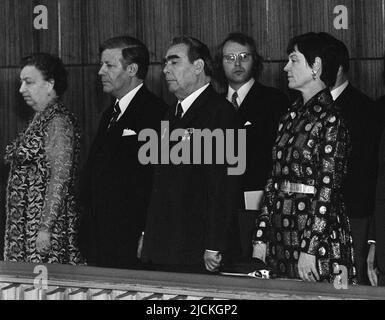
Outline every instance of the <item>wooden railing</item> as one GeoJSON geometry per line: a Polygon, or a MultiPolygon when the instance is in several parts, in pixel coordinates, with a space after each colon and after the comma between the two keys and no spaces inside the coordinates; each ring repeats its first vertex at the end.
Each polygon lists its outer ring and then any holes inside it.
{"type": "Polygon", "coordinates": [[[250,278],[210,275],[187,274],[129,270],[107,269],[88,267],[76,267],[64,265],[40,265],[0,262],[0,300],[211,300],[256,299],[262,300],[281,299],[385,299],[385,288],[376,288],[365,286],[350,286],[346,289],[337,290],[333,285],[325,283],[306,283],[301,281],[281,280],[277,279],[265,280],[250,278]]]}

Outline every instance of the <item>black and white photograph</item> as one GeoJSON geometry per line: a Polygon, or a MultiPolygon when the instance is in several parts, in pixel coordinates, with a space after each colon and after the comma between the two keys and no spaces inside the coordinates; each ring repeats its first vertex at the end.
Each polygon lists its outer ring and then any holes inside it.
{"type": "Polygon", "coordinates": [[[250,302],[272,300],[385,300],[385,0],[0,0],[0,300],[134,300],[138,318],[189,319],[198,317],[244,319],[250,302]]]}

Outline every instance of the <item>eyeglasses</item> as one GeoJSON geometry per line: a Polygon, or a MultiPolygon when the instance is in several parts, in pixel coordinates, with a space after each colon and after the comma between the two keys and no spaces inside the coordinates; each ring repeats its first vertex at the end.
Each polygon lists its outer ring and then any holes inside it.
{"type": "Polygon", "coordinates": [[[251,53],[242,52],[242,53],[235,54],[231,53],[232,54],[223,55],[223,59],[228,63],[230,64],[234,64],[237,60],[240,62],[246,62],[250,60],[251,53]]]}

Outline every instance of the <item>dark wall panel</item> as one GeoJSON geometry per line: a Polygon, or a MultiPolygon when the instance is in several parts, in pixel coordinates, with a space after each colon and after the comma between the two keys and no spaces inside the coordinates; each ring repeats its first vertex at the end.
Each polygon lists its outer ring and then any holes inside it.
{"type": "Polygon", "coordinates": [[[265,59],[272,60],[287,59],[286,50],[289,39],[294,36],[293,32],[293,28],[291,28],[293,21],[293,0],[276,0],[274,1],[268,1],[268,4],[266,8],[267,16],[266,27],[259,25],[254,28],[253,29],[253,34],[259,46],[259,51],[261,51],[265,59]],[[262,30],[265,35],[265,41],[261,41],[257,36],[258,30],[262,30]]]}
{"type": "Polygon", "coordinates": [[[351,69],[350,73],[351,77],[351,81],[354,85],[367,94],[371,97],[379,97],[385,94],[385,85],[383,79],[384,65],[383,61],[377,60],[356,60],[351,62],[351,69]]]}
{"type": "Polygon", "coordinates": [[[111,37],[124,34],[128,34],[136,36],[138,32],[138,25],[140,24],[143,17],[137,16],[137,1],[133,0],[81,0],[82,8],[82,30],[84,45],[84,63],[89,64],[94,63],[98,63],[98,49],[101,42],[111,37]]]}
{"type": "Polygon", "coordinates": [[[167,48],[171,41],[172,37],[182,34],[182,1],[178,0],[165,0],[161,1],[143,0],[138,2],[138,6],[140,10],[140,14],[142,18],[137,21],[140,27],[141,33],[137,36],[148,46],[150,53],[150,61],[155,62],[162,61],[167,48]]]}
{"type": "Polygon", "coordinates": [[[241,17],[242,15],[240,1],[236,0],[186,0],[186,5],[183,13],[183,18],[186,22],[184,29],[185,33],[196,37],[208,45],[211,50],[214,50],[229,32],[241,30],[241,17]]]}
{"type": "Polygon", "coordinates": [[[83,44],[85,40],[83,36],[82,19],[81,13],[82,5],[83,0],[58,0],[60,7],[60,29],[61,31],[59,35],[60,50],[60,54],[62,59],[64,63],[69,64],[83,64],[83,44]]]}
{"type": "MultiPolygon", "coordinates": [[[[47,6],[48,12],[48,30],[37,30],[33,29],[33,34],[34,40],[37,44],[37,51],[44,51],[59,55],[59,29],[58,6],[58,0],[33,0],[33,6],[42,5],[47,6]]],[[[34,19],[37,15],[33,15],[34,19]]],[[[30,27],[33,28],[33,25],[30,27]]]]}
{"type": "Polygon", "coordinates": [[[5,66],[18,65],[21,57],[25,54],[37,48],[37,44],[33,36],[34,33],[33,28],[33,9],[32,0],[2,0],[0,8],[0,57],[0,66],[5,66]]]}
{"type": "Polygon", "coordinates": [[[85,154],[88,152],[91,143],[97,131],[99,121],[104,110],[110,105],[112,101],[110,97],[102,92],[102,87],[98,78],[97,74],[99,69],[97,66],[85,66],[83,72],[84,72],[83,87],[83,95],[84,99],[83,108],[84,116],[82,125],[83,133],[83,140],[85,148],[82,153],[85,154]]]}

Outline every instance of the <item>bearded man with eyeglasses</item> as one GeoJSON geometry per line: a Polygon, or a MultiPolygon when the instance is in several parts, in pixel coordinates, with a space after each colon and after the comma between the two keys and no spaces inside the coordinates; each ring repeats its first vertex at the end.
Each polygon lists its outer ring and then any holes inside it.
{"type": "Polygon", "coordinates": [[[263,67],[262,58],[258,53],[254,39],[242,33],[230,33],[220,46],[217,55],[218,74],[220,82],[227,87],[227,99],[232,103],[238,114],[241,122],[239,127],[247,130],[246,170],[242,177],[243,193],[242,199],[239,199],[239,207],[241,216],[241,224],[246,227],[242,233],[243,251],[244,256],[251,256],[251,230],[253,217],[258,212],[268,174],[271,170],[271,151],[279,119],[289,106],[288,97],[278,89],[261,85],[258,80],[263,67]],[[249,214],[245,215],[245,208],[249,214]]]}

